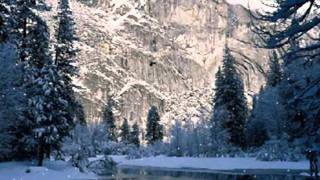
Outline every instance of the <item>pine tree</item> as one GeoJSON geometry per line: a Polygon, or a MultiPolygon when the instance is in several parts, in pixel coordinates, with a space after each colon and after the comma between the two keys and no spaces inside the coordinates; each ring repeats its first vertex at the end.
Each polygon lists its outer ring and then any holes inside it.
{"type": "Polygon", "coordinates": [[[14,32],[17,39],[17,45],[19,53],[19,61],[23,63],[29,59],[27,58],[31,56],[29,51],[32,44],[32,41],[28,34],[28,33],[33,31],[29,28],[33,28],[33,23],[37,20],[35,20],[37,16],[34,14],[33,9],[35,8],[36,2],[35,0],[16,0],[14,3],[13,10],[12,15],[13,13],[14,23],[14,32]]]}
{"type": "Polygon", "coordinates": [[[61,145],[63,138],[69,135],[71,129],[70,119],[64,115],[67,113],[64,111],[67,107],[67,104],[65,100],[61,98],[61,95],[63,86],[56,67],[52,64],[48,64],[39,71],[38,76],[33,78],[32,81],[33,97],[29,99],[30,103],[30,110],[29,115],[33,117],[35,121],[35,124],[33,129],[37,146],[38,154],[38,165],[42,167],[42,162],[44,158],[45,153],[50,155],[50,150],[53,148],[57,150],[60,150],[61,145]]]}
{"type": "MultiPolygon", "coordinates": [[[[19,129],[24,129],[21,136],[23,141],[19,142],[18,145],[23,148],[26,148],[26,152],[30,151],[33,155],[38,147],[38,155],[40,155],[44,146],[44,143],[41,139],[41,142],[38,141],[35,131],[39,122],[44,118],[42,114],[44,100],[42,96],[41,82],[42,78],[41,71],[44,66],[50,61],[49,48],[48,29],[44,21],[37,16],[37,20],[34,24],[28,31],[28,39],[34,42],[30,48],[29,55],[24,57],[28,59],[28,61],[24,62],[24,82],[23,84],[26,91],[26,96],[28,103],[24,110],[24,117],[19,122],[19,129]]],[[[40,159],[39,162],[40,165],[40,159]]]]}
{"type": "Polygon", "coordinates": [[[74,44],[77,39],[75,35],[75,25],[69,5],[69,0],[59,0],[58,14],[57,18],[58,20],[58,24],[57,29],[55,34],[57,42],[55,46],[55,57],[54,62],[58,69],[59,73],[62,77],[64,84],[64,88],[63,98],[67,101],[69,105],[67,109],[68,116],[75,118],[77,122],[78,121],[85,121],[84,116],[83,108],[80,102],[76,97],[75,93],[73,89],[75,87],[72,81],[72,77],[78,75],[78,68],[74,65],[76,61],[76,55],[78,51],[74,46],[74,44]]]}
{"type": "MultiPolygon", "coordinates": [[[[256,111],[259,111],[259,106],[257,106],[259,100],[259,96],[255,96],[253,99],[253,103],[252,112],[248,122],[246,125],[246,133],[247,145],[250,146],[259,147],[261,146],[269,139],[268,134],[267,128],[265,122],[263,121],[262,120],[263,117],[256,117],[260,114],[256,111]]],[[[263,90],[261,90],[259,94],[263,94],[263,90]]]]}
{"type": "Polygon", "coordinates": [[[36,141],[34,139],[33,128],[35,124],[32,118],[28,114],[29,99],[26,92],[29,87],[27,81],[32,68],[30,67],[31,63],[27,63],[27,61],[35,57],[38,46],[41,41],[38,42],[37,38],[40,38],[39,31],[40,26],[37,25],[38,18],[33,12],[35,2],[28,0],[22,0],[10,1],[8,0],[11,6],[11,12],[12,21],[10,25],[12,30],[13,37],[15,38],[16,47],[17,51],[17,60],[16,60],[18,64],[17,68],[21,67],[23,76],[22,81],[18,83],[18,89],[26,95],[19,101],[20,103],[16,112],[17,116],[9,125],[8,130],[15,138],[15,139],[12,143],[15,158],[19,159],[34,156],[35,152],[36,141]],[[31,49],[35,54],[31,55],[31,49]]]}
{"type": "Polygon", "coordinates": [[[319,69],[320,43],[319,38],[309,38],[310,32],[317,31],[320,21],[319,17],[316,12],[320,9],[319,4],[315,1],[310,2],[306,0],[299,1],[280,0],[270,4],[269,6],[276,7],[272,13],[267,12],[259,14],[256,19],[265,22],[255,27],[255,30],[264,41],[264,47],[276,49],[286,49],[289,44],[289,51],[285,52],[284,67],[284,79],[281,85],[283,102],[286,107],[287,117],[287,121],[286,128],[289,135],[289,140],[294,140],[294,142],[303,142],[305,146],[311,146],[315,145],[319,146],[320,139],[319,132],[320,127],[319,118],[319,110],[320,100],[319,96],[320,88],[319,84],[320,80],[319,69]],[[299,47],[299,40],[305,41],[307,38],[308,43],[303,42],[304,46],[299,47]],[[297,45],[292,46],[292,43],[298,43],[297,45]]]}
{"type": "Polygon", "coordinates": [[[133,144],[137,146],[138,148],[140,145],[140,137],[139,139],[140,132],[139,127],[137,123],[136,123],[132,126],[132,130],[130,132],[129,139],[131,144],[133,144]]]}
{"type": "Polygon", "coordinates": [[[120,138],[121,136],[121,141],[125,143],[128,143],[129,141],[129,136],[130,136],[128,120],[125,118],[122,125],[120,131],[121,129],[120,138]]]}
{"type": "Polygon", "coordinates": [[[210,120],[210,136],[212,149],[210,150],[214,153],[215,153],[219,152],[221,148],[225,148],[225,145],[230,142],[228,142],[225,128],[223,126],[224,122],[226,122],[229,114],[225,107],[225,102],[223,98],[225,85],[224,76],[224,75],[220,66],[215,77],[216,78],[215,82],[215,86],[213,100],[213,111],[212,116],[210,120]]]}
{"type": "Polygon", "coordinates": [[[264,90],[262,87],[258,95],[256,95],[253,102],[253,107],[246,129],[246,133],[248,145],[258,147],[264,145],[265,141],[271,138],[281,138],[284,128],[283,123],[283,119],[285,119],[283,106],[280,101],[281,99],[279,95],[278,86],[283,81],[282,72],[278,57],[274,50],[270,58],[270,69],[268,73],[266,86],[264,90]]]}
{"type": "Polygon", "coordinates": [[[59,3],[58,16],[57,18],[59,22],[57,27],[56,34],[57,43],[55,47],[55,63],[58,67],[58,68],[64,79],[64,80],[68,87],[72,87],[72,77],[77,75],[78,69],[74,64],[76,61],[76,54],[78,51],[78,49],[74,48],[74,44],[77,39],[75,35],[75,30],[74,25],[75,25],[69,5],[69,0],[60,0],[59,3]]]}
{"type": "Polygon", "coordinates": [[[163,138],[163,128],[161,124],[160,123],[160,117],[158,111],[158,109],[154,106],[153,105],[149,111],[147,119],[147,127],[146,132],[147,130],[146,137],[149,144],[153,144],[158,141],[161,141],[163,138]]]}
{"type": "Polygon", "coordinates": [[[282,78],[282,73],[280,64],[279,59],[275,51],[274,50],[270,60],[270,68],[267,79],[267,86],[272,87],[276,86],[277,85],[281,82],[282,78]]]}
{"type": "Polygon", "coordinates": [[[108,134],[108,140],[115,141],[117,141],[116,132],[116,128],[115,121],[113,113],[113,104],[112,100],[108,100],[107,104],[103,113],[103,121],[105,125],[106,131],[108,134]]]}
{"type": "Polygon", "coordinates": [[[12,149],[16,143],[20,139],[15,136],[14,131],[15,133],[17,119],[21,118],[21,110],[26,104],[26,99],[23,93],[23,89],[20,87],[23,79],[21,68],[21,66],[17,66],[16,63],[17,58],[15,45],[10,42],[12,38],[8,38],[5,42],[1,43],[0,41],[0,95],[0,140],[0,161],[5,160],[10,160],[14,157],[15,153],[14,154],[15,149],[12,149]]]}
{"type": "Polygon", "coordinates": [[[38,17],[36,20],[36,24],[33,30],[29,34],[29,35],[33,41],[30,52],[30,58],[25,64],[26,80],[25,85],[27,90],[26,95],[29,101],[27,112],[24,119],[31,122],[30,126],[33,137],[29,135],[30,141],[34,141],[34,145],[37,147],[38,159],[38,165],[42,167],[42,163],[45,153],[50,154],[50,149],[60,150],[63,138],[69,135],[74,126],[73,117],[68,115],[67,110],[69,105],[67,101],[63,96],[65,87],[57,66],[53,62],[49,50],[49,35],[48,28],[45,21],[38,17]]]}
{"type": "Polygon", "coordinates": [[[222,71],[218,71],[217,75],[216,88],[216,93],[214,99],[215,106],[214,104],[213,122],[218,123],[217,125],[227,130],[228,134],[228,139],[231,144],[241,147],[244,147],[245,145],[244,126],[246,121],[248,111],[246,98],[244,94],[244,89],[242,80],[240,76],[237,72],[235,66],[235,60],[230,53],[230,50],[226,46],[225,52],[222,71]]]}
{"type": "Polygon", "coordinates": [[[24,91],[26,102],[21,103],[21,108],[16,112],[17,116],[9,125],[8,132],[16,137],[12,142],[13,150],[16,154],[15,157],[22,158],[38,155],[38,165],[42,165],[44,154],[50,152],[50,147],[59,150],[61,146],[62,139],[67,136],[72,128],[73,119],[66,115],[66,110],[68,105],[63,97],[64,91],[64,84],[62,78],[58,72],[58,68],[54,65],[49,52],[49,34],[46,22],[39,17],[33,12],[36,4],[36,0],[18,0],[12,2],[12,14],[13,20],[10,22],[13,28],[17,44],[18,54],[18,63],[22,65],[16,67],[23,67],[23,73],[24,79],[19,89],[24,91]]]}

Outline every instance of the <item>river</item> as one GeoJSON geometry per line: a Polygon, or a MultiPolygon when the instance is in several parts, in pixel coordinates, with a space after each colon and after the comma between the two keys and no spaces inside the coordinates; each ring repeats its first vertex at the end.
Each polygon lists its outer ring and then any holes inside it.
{"type": "Polygon", "coordinates": [[[112,174],[100,176],[99,180],[154,180],[252,180],[256,179],[261,180],[302,180],[307,179],[300,175],[303,171],[296,170],[292,171],[287,170],[251,170],[249,171],[245,170],[223,171],[215,171],[203,169],[177,169],[155,168],[147,167],[125,166],[121,166],[112,174]]]}

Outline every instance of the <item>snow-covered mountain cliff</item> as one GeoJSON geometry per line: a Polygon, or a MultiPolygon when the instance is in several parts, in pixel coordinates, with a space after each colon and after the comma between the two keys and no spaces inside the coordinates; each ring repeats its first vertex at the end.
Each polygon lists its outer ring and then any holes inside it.
{"type": "MultiPolygon", "coordinates": [[[[195,121],[210,113],[214,75],[222,61],[223,55],[223,48],[227,42],[239,62],[238,66],[245,80],[248,94],[258,91],[264,80],[260,67],[265,68],[266,52],[255,49],[237,40],[239,39],[248,41],[253,38],[249,28],[249,13],[241,6],[230,5],[224,2],[218,4],[211,0],[102,0],[81,2],[73,0],[71,6],[75,19],[79,41],[77,45],[81,50],[79,55],[80,77],[74,81],[80,87],[78,91],[83,101],[88,121],[98,121],[101,117],[101,113],[108,98],[113,98],[115,102],[115,113],[119,123],[125,118],[129,119],[130,123],[137,121],[144,127],[148,110],[152,104],[159,108],[164,124],[170,124],[175,119],[181,119],[190,118],[195,121]],[[242,54],[254,61],[249,61],[238,54],[242,54]]],[[[55,14],[57,0],[47,0],[52,9],[48,17],[55,14]]]]}

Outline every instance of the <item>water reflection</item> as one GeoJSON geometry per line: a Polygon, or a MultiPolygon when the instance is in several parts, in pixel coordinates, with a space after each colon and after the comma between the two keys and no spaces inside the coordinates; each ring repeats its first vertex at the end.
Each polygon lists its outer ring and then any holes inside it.
{"type": "Polygon", "coordinates": [[[111,179],[122,180],[304,180],[305,178],[299,175],[300,172],[291,171],[290,174],[281,174],[276,172],[268,174],[254,174],[251,172],[247,174],[243,174],[240,172],[218,172],[206,171],[200,172],[193,170],[186,170],[188,169],[182,170],[159,169],[153,168],[121,167],[112,175],[102,176],[99,180],[107,180],[111,179]]]}

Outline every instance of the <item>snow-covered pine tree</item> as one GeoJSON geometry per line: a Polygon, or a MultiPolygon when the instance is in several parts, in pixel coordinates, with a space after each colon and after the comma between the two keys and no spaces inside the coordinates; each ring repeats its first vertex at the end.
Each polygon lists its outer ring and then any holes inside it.
{"type": "Polygon", "coordinates": [[[123,143],[127,143],[129,142],[130,134],[129,135],[130,131],[128,121],[125,117],[122,125],[120,129],[121,130],[120,134],[121,140],[123,143]]]}
{"type": "MultiPolygon", "coordinates": [[[[262,109],[258,109],[257,106],[259,99],[259,95],[255,95],[253,99],[253,103],[251,115],[249,118],[248,122],[247,122],[245,130],[246,130],[246,137],[247,145],[253,147],[258,147],[262,146],[265,142],[269,138],[267,128],[265,123],[269,123],[262,120],[264,120],[263,118],[265,117],[260,117],[259,110],[261,110],[262,109]]],[[[261,90],[259,94],[263,94],[263,90],[261,90]]]]}
{"type": "Polygon", "coordinates": [[[56,37],[57,43],[55,47],[55,63],[58,67],[60,72],[64,79],[65,83],[72,84],[72,77],[78,74],[78,68],[74,64],[76,61],[76,54],[79,50],[74,47],[74,44],[77,39],[75,35],[75,23],[73,19],[73,15],[70,9],[69,4],[69,0],[59,0],[58,14],[57,18],[58,20],[58,24],[56,32],[56,37]]]}
{"type": "MultiPolygon", "coordinates": [[[[36,30],[37,19],[37,15],[33,12],[33,8],[35,8],[35,1],[27,0],[20,0],[12,1],[8,0],[7,2],[10,3],[11,16],[12,20],[10,26],[12,26],[10,32],[13,36],[16,50],[16,59],[17,64],[16,68],[21,68],[21,74],[22,72],[21,79],[23,80],[17,82],[16,87],[17,90],[21,91],[22,94],[26,94],[26,90],[27,86],[23,79],[28,79],[27,73],[29,73],[27,69],[29,65],[26,61],[31,59],[31,55],[32,45],[35,50],[37,45],[32,42],[37,40],[36,39],[34,31],[36,30]]],[[[19,159],[34,156],[36,152],[34,148],[35,147],[35,143],[32,129],[34,124],[33,120],[27,115],[28,109],[28,98],[25,96],[19,96],[24,98],[19,98],[20,105],[16,107],[16,112],[17,116],[9,125],[8,130],[11,134],[15,136],[15,140],[11,143],[15,155],[14,156],[15,159],[19,159]]]]}
{"type": "Polygon", "coordinates": [[[319,146],[320,139],[319,122],[320,111],[319,108],[320,77],[319,70],[320,44],[318,32],[318,28],[320,23],[320,19],[317,13],[320,5],[318,1],[312,1],[304,0],[300,1],[280,0],[273,2],[270,6],[275,7],[274,11],[257,13],[255,18],[259,21],[259,25],[256,25],[254,29],[263,40],[264,44],[261,46],[272,49],[283,49],[284,61],[283,67],[284,77],[283,81],[279,87],[284,106],[287,114],[286,118],[286,129],[289,136],[289,140],[295,143],[300,142],[293,145],[297,147],[304,147],[319,146]],[[303,46],[299,45],[303,40],[303,46]]]}
{"type": "Polygon", "coordinates": [[[38,154],[38,165],[42,167],[42,162],[46,153],[49,157],[51,149],[60,150],[62,141],[65,136],[69,135],[71,128],[71,124],[68,123],[70,122],[65,115],[65,109],[67,108],[67,104],[65,100],[61,98],[61,94],[63,86],[56,67],[52,64],[48,64],[41,69],[37,78],[33,79],[33,88],[37,89],[32,94],[33,96],[30,101],[31,109],[30,115],[33,116],[36,122],[33,131],[35,134],[35,138],[37,146],[38,154]]]}
{"type": "Polygon", "coordinates": [[[218,124],[214,126],[220,126],[228,131],[228,141],[232,144],[241,147],[245,147],[246,143],[245,141],[244,128],[248,113],[247,101],[244,92],[244,86],[242,80],[235,67],[235,60],[233,56],[232,56],[228,47],[226,47],[223,62],[223,66],[222,71],[218,71],[217,76],[216,88],[217,92],[214,98],[214,104],[213,122],[218,124]]]}
{"type": "Polygon", "coordinates": [[[21,110],[26,104],[26,99],[23,91],[21,87],[20,87],[23,80],[22,71],[21,66],[17,66],[16,63],[17,58],[16,49],[15,45],[11,43],[11,38],[9,37],[7,41],[0,43],[0,101],[0,139],[2,139],[0,142],[0,160],[10,160],[14,157],[15,153],[15,149],[12,149],[16,143],[20,139],[15,134],[17,127],[17,121],[22,117],[21,110]]]}
{"type": "Polygon", "coordinates": [[[35,142],[33,147],[37,148],[38,165],[41,166],[44,158],[45,153],[50,154],[50,149],[60,150],[63,138],[69,135],[74,126],[73,117],[69,116],[66,110],[69,104],[63,95],[65,86],[64,85],[63,79],[59,73],[58,68],[53,62],[49,50],[49,41],[50,41],[48,29],[46,22],[39,17],[35,18],[36,22],[33,29],[29,34],[30,37],[33,41],[30,52],[30,59],[26,62],[25,69],[26,76],[25,81],[25,86],[27,90],[26,95],[29,102],[27,112],[24,118],[31,122],[32,132],[32,136],[28,135],[29,141],[35,142]]]}
{"type": "Polygon", "coordinates": [[[21,148],[25,149],[26,152],[30,152],[34,157],[37,152],[38,144],[37,139],[35,135],[35,130],[40,119],[41,114],[38,114],[37,108],[43,108],[43,103],[37,105],[38,101],[43,101],[43,99],[40,100],[41,95],[40,91],[41,91],[40,85],[37,84],[41,77],[41,69],[50,61],[49,48],[49,35],[48,31],[47,26],[43,20],[38,17],[33,17],[34,22],[32,27],[29,26],[28,33],[25,39],[35,42],[29,47],[29,53],[23,55],[29,55],[22,58],[29,61],[23,61],[24,69],[24,80],[23,85],[26,91],[25,93],[28,103],[24,110],[23,118],[18,122],[19,128],[22,132],[22,137],[20,141],[17,145],[21,148]],[[37,116],[39,116],[39,120],[37,120],[37,116]]]}
{"type": "Polygon", "coordinates": [[[315,133],[319,130],[319,123],[316,122],[320,115],[319,106],[319,88],[320,76],[318,73],[320,52],[320,43],[317,32],[320,23],[320,19],[317,13],[320,10],[318,1],[311,1],[306,0],[298,1],[283,0],[276,1],[271,5],[277,8],[271,13],[259,13],[256,19],[266,22],[255,28],[257,32],[266,42],[264,46],[268,48],[280,48],[289,46],[289,50],[284,55],[284,72],[285,76],[284,80],[284,84],[281,88],[284,93],[284,101],[289,102],[285,104],[288,114],[288,118],[289,122],[287,124],[289,129],[290,139],[302,138],[309,141],[307,144],[311,145],[310,141],[315,142],[315,139],[320,139],[319,133],[315,133]],[[299,47],[299,41],[303,39],[304,45],[299,47]],[[274,26],[280,21],[282,26],[274,26]]]}
{"type": "Polygon", "coordinates": [[[108,100],[105,108],[103,114],[103,118],[102,122],[103,122],[105,127],[108,139],[109,140],[113,141],[117,141],[117,131],[115,123],[115,119],[113,113],[113,102],[112,100],[108,100]]]}
{"type": "Polygon", "coordinates": [[[35,9],[36,1],[34,0],[16,0],[13,4],[13,9],[12,13],[14,21],[14,31],[16,38],[17,45],[19,53],[19,61],[21,62],[25,62],[30,57],[29,53],[30,54],[29,50],[32,43],[30,38],[29,37],[28,33],[31,32],[30,29],[33,25],[32,25],[35,21],[36,15],[33,11],[34,7],[35,9]]]}
{"type": "Polygon", "coordinates": [[[258,13],[256,19],[264,22],[259,22],[260,25],[255,26],[255,30],[264,41],[263,47],[273,49],[280,48],[286,50],[289,45],[289,50],[284,53],[284,79],[281,84],[280,89],[287,115],[286,129],[289,136],[289,140],[295,143],[299,140],[299,145],[295,144],[295,146],[305,147],[318,146],[320,141],[319,122],[319,117],[320,113],[319,106],[320,76],[319,71],[320,43],[317,32],[320,23],[320,19],[317,13],[320,5],[318,1],[311,1],[305,0],[299,1],[282,0],[273,2],[272,6],[276,9],[270,13],[258,13]],[[303,39],[304,46],[299,47],[298,43],[303,39]],[[281,21],[281,25],[277,24],[281,21]]]}
{"type": "Polygon", "coordinates": [[[71,78],[76,75],[77,75],[78,69],[74,64],[76,61],[76,54],[79,50],[74,47],[74,44],[77,39],[75,35],[75,23],[72,16],[72,12],[70,9],[69,4],[69,0],[60,0],[59,2],[58,13],[58,24],[56,32],[56,37],[57,43],[55,47],[55,63],[58,67],[60,72],[65,80],[65,83],[72,84],[72,80],[71,78]]]}
{"type": "Polygon", "coordinates": [[[19,59],[17,62],[23,66],[24,81],[20,90],[23,89],[26,99],[24,106],[12,106],[19,108],[16,112],[17,116],[9,125],[8,132],[15,136],[15,140],[11,142],[15,154],[15,158],[23,158],[33,156],[38,152],[39,164],[42,165],[43,154],[52,148],[59,150],[61,141],[69,132],[72,127],[73,118],[70,118],[64,111],[68,107],[65,99],[63,99],[64,91],[63,80],[58,71],[57,67],[52,63],[51,56],[49,52],[49,37],[48,28],[43,20],[34,13],[34,9],[36,4],[35,0],[17,0],[11,2],[12,16],[11,25],[15,36],[19,59]]]}
{"type": "Polygon", "coordinates": [[[148,113],[147,122],[146,133],[146,137],[148,144],[154,144],[155,142],[160,141],[163,139],[163,127],[160,123],[160,118],[157,107],[153,106],[152,106],[149,111],[148,113]]]}
{"type": "Polygon", "coordinates": [[[274,87],[279,84],[282,80],[283,75],[282,74],[281,66],[279,60],[275,51],[273,51],[271,57],[270,55],[270,59],[269,70],[267,80],[267,86],[272,87],[274,87]]]}
{"type": "Polygon", "coordinates": [[[137,122],[133,124],[132,129],[130,132],[129,137],[130,143],[136,145],[138,148],[140,145],[140,137],[139,139],[140,133],[139,126],[137,122]]]}
{"type": "Polygon", "coordinates": [[[210,119],[210,129],[211,143],[212,149],[210,150],[214,153],[217,153],[222,146],[224,146],[224,144],[229,143],[226,137],[225,129],[223,127],[223,123],[221,122],[225,122],[228,115],[228,113],[226,109],[225,108],[223,97],[224,89],[224,75],[220,66],[215,77],[216,78],[215,82],[215,86],[213,100],[213,109],[212,116],[210,119]]]}
{"type": "Polygon", "coordinates": [[[276,51],[273,51],[271,55],[269,56],[270,60],[269,67],[269,71],[267,75],[267,80],[266,87],[261,89],[258,95],[255,96],[253,100],[253,105],[252,112],[246,127],[246,133],[248,145],[258,147],[264,145],[265,141],[271,138],[281,138],[284,127],[284,122],[283,120],[285,117],[283,105],[281,104],[282,100],[281,99],[278,85],[282,82],[283,78],[282,69],[279,60],[277,56],[276,51]]]}
{"type": "Polygon", "coordinates": [[[75,35],[75,23],[73,19],[73,15],[70,9],[69,4],[69,0],[59,0],[58,14],[57,18],[58,20],[58,24],[55,36],[56,36],[55,55],[54,63],[58,68],[58,70],[64,82],[64,88],[63,98],[67,101],[69,105],[67,108],[67,112],[69,116],[73,118],[77,121],[85,121],[84,116],[83,108],[79,100],[77,99],[73,88],[75,87],[72,81],[72,77],[78,75],[78,69],[75,65],[76,61],[76,55],[79,50],[73,46],[77,39],[75,35]]]}

